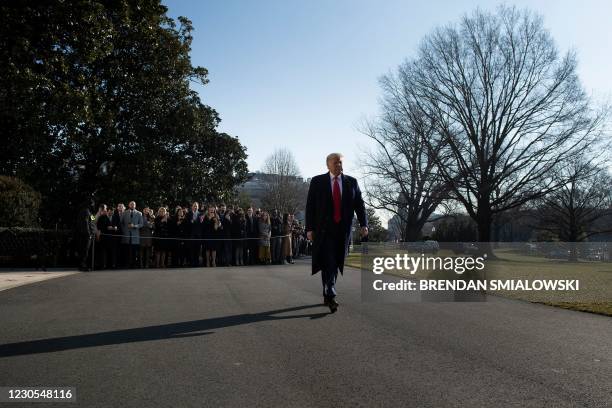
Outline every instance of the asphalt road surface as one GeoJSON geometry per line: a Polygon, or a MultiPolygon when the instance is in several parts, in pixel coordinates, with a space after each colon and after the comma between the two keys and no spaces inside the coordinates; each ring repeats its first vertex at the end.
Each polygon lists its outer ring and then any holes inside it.
{"type": "MultiPolygon", "coordinates": [[[[322,304],[319,276],[311,277],[307,261],[288,266],[112,271],[82,273],[0,291],[0,386],[75,386],[78,403],[63,404],[70,407],[219,407],[308,407],[379,407],[612,407],[612,318],[492,297],[482,303],[424,303],[380,304],[362,302],[359,270],[348,269],[338,283],[340,309],[333,315],[322,304]]],[[[53,403],[4,403],[6,407],[35,406],[61,406],[53,403]]]]}

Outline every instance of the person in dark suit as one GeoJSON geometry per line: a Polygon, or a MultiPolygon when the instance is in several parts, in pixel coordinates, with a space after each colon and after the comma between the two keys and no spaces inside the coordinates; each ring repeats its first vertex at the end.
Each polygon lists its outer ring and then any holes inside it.
{"type": "Polygon", "coordinates": [[[110,263],[108,261],[111,252],[112,238],[111,234],[113,229],[111,217],[109,215],[109,210],[105,204],[100,204],[98,212],[98,217],[96,222],[96,226],[98,231],[98,241],[99,253],[96,249],[96,259],[99,268],[106,269],[110,263]]]}
{"type": "Polygon", "coordinates": [[[75,226],[76,237],[76,241],[79,248],[79,255],[80,259],[79,268],[80,271],[90,271],[90,264],[91,252],[97,232],[95,215],[92,214],[91,210],[95,205],[93,199],[89,200],[86,200],[81,206],[75,226]]]}
{"type": "Polygon", "coordinates": [[[246,236],[247,240],[245,241],[244,250],[244,256],[245,264],[250,265],[254,265],[257,261],[258,257],[257,256],[257,241],[259,237],[258,227],[257,222],[258,222],[257,218],[254,214],[252,206],[247,209],[245,220],[246,236]]]}
{"type": "Polygon", "coordinates": [[[175,215],[171,218],[169,228],[171,237],[175,239],[171,241],[171,257],[172,267],[180,267],[184,266],[185,260],[185,243],[182,239],[186,237],[186,229],[185,212],[183,208],[178,205],[175,210],[175,215]]]}
{"type": "Polygon", "coordinates": [[[356,179],[343,174],[342,164],[343,156],[338,153],[333,153],[327,156],[326,162],[329,172],[311,178],[307,199],[306,212],[306,224],[307,238],[313,242],[312,253],[312,275],[321,272],[323,288],[324,304],[329,307],[332,314],[337,310],[339,303],[335,300],[336,294],[335,286],[338,270],[343,273],[344,260],[349,247],[353,215],[356,214],[361,227],[361,237],[367,236],[368,232],[366,212],[364,203],[360,189],[356,179]]]}
{"type": "Polygon", "coordinates": [[[203,214],[205,214],[201,217],[202,231],[202,235],[204,239],[204,254],[205,258],[204,265],[207,267],[216,267],[216,263],[219,246],[220,243],[219,238],[221,223],[215,207],[214,205],[208,205],[203,214]]]}
{"type": "Polygon", "coordinates": [[[221,246],[222,262],[222,266],[232,266],[232,243],[231,239],[232,231],[232,222],[233,208],[231,207],[225,211],[223,216],[221,219],[221,237],[223,240],[221,246]]]}
{"type": "Polygon", "coordinates": [[[231,236],[233,241],[234,259],[234,264],[237,266],[241,266],[245,265],[244,260],[244,252],[246,233],[246,221],[243,209],[238,207],[232,218],[231,229],[231,236]]]}
{"type": "Polygon", "coordinates": [[[283,221],[277,209],[274,209],[272,214],[271,221],[271,248],[272,264],[277,264],[282,263],[281,253],[282,241],[282,234],[283,221]]]}
{"type": "Polygon", "coordinates": [[[110,230],[112,235],[111,252],[111,267],[116,270],[118,266],[124,267],[126,263],[125,260],[127,259],[124,255],[121,249],[121,234],[122,236],[121,227],[121,219],[125,210],[125,206],[123,203],[119,203],[116,209],[111,218],[112,229],[110,230]]]}
{"type": "Polygon", "coordinates": [[[189,261],[192,267],[199,267],[199,262],[200,252],[202,244],[201,237],[202,239],[202,232],[200,218],[202,215],[199,210],[199,202],[194,201],[191,208],[186,215],[185,225],[186,235],[189,239],[186,244],[187,247],[188,245],[189,261]]]}

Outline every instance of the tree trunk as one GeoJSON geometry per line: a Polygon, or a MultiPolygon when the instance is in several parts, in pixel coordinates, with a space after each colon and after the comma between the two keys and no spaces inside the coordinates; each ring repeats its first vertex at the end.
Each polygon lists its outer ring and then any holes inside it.
{"type": "Polygon", "coordinates": [[[424,225],[426,220],[420,218],[417,214],[413,214],[408,217],[406,224],[404,233],[404,237],[406,242],[414,242],[419,241],[422,237],[422,229],[424,225]]]}
{"type": "Polygon", "coordinates": [[[493,256],[491,244],[491,236],[492,222],[493,220],[490,208],[488,203],[479,202],[479,206],[476,220],[478,228],[478,238],[479,244],[478,246],[481,254],[487,254],[488,258],[493,256]]]}
{"type": "Polygon", "coordinates": [[[421,228],[418,224],[414,224],[408,223],[405,228],[404,236],[404,240],[407,242],[414,242],[419,240],[421,236],[421,228]]]}

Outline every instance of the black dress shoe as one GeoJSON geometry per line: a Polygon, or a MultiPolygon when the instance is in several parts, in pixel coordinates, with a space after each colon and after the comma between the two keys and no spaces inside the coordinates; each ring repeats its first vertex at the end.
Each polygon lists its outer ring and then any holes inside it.
{"type": "Polygon", "coordinates": [[[335,313],[337,311],[339,304],[334,298],[329,298],[328,301],[327,306],[329,306],[330,310],[331,313],[335,313]]]}

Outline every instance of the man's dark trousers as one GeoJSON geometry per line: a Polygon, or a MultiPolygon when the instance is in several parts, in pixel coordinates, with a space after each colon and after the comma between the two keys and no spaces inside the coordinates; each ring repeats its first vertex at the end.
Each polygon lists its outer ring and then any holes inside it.
{"type": "Polygon", "coordinates": [[[80,235],[78,240],[80,249],[79,251],[79,255],[81,259],[80,262],[80,267],[83,269],[87,269],[91,264],[91,250],[94,244],[93,239],[88,236],[80,235]]]}
{"type": "Polygon", "coordinates": [[[322,268],[321,272],[323,288],[323,295],[327,298],[334,298],[336,295],[335,285],[338,272],[338,259],[344,251],[345,230],[343,221],[336,223],[331,223],[326,234],[323,239],[322,246],[322,253],[323,257],[322,262],[322,268]]]}
{"type": "MultiPolygon", "coordinates": [[[[139,244],[133,244],[129,243],[131,244],[126,244],[127,248],[128,263],[128,267],[134,269],[132,268],[137,268],[139,265],[139,261],[138,257],[139,253],[139,248],[140,248],[139,244]]],[[[131,237],[130,240],[131,242],[131,237]]]]}

